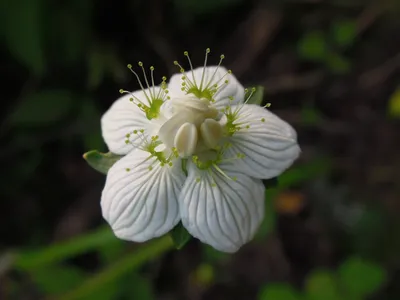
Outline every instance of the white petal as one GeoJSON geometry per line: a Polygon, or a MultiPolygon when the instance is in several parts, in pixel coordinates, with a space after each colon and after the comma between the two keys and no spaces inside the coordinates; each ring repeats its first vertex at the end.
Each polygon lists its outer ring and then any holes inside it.
{"type": "Polygon", "coordinates": [[[163,167],[153,158],[148,159],[149,153],[136,149],[131,152],[112,166],[108,173],[106,183],[102,194],[101,205],[103,217],[110,225],[116,236],[122,239],[138,242],[142,242],[162,235],[171,230],[179,221],[178,196],[183,184],[185,177],[181,169],[180,163],[177,160],[172,167],[168,166],[163,167]],[[151,164],[153,169],[149,170],[151,164]]]}
{"type": "MultiPolygon", "coordinates": [[[[126,154],[132,150],[134,146],[125,143],[126,138],[126,134],[130,133],[134,130],[138,130],[142,129],[149,130],[150,122],[146,117],[145,113],[138,108],[136,104],[133,103],[129,100],[132,96],[128,94],[115,101],[109,109],[103,116],[101,120],[102,135],[110,151],[117,154],[126,154]]],[[[135,96],[147,102],[143,95],[142,91],[133,93],[135,96]]],[[[135,143],[138,136],[132,135],[130,139],[131,142],[135,143]]]]}
{"type": "MultiPolygon", "coordinates": [[[[238,119],[234,123],[241,123],[242,129],[235,133],[229,139],[232,145],[227,152],[227,156],[233,157],[239,153],[244,154],[245,158],[237,160],[241,172],[253,177],[266,179],[275,177],[279,175],[289,167],[297,159],[300,154],[300,148],[297,142],[297,135],[294,129],[287,123],[269,111],[257,105],[245,105],[241,108],[238,119]],[[246,124],[251,127],[246,129],[246,124]]],[[[232,107],[233,111],[236,108],[232,107]]]]}
{"type": "MultiPolygon", "coordinates": [[[[239,104],[244,102],[244,87],[239,82],[233,74],[227,74],[228,70],[220,66],[217,71],[217,66],[212,66],[204,68],[202,67],[197,68],[192,71],[189,71],[183,74],[193,82],[193,74],[197,85],[199,88],[203,74],[203,70],[205,70],[202,88],[204,88],[210,81],[213,78],[210,86],[217,84],[221,87],[214,96],[215,102],[213,105],[219,110],[224,108],[229,105],[239,104]],[[230,96],[234,97],[234,101],[228,100],[230,96]],[[229,80],[227,84],[223,84],[225,80],[229,80]]],[[[180,98],[186,96],[185,92],[181,90],[182,85],[182,74],[176,74],[172,76],[168,85],[168,89],[170,93],[171,98],[176,97],[180,98]]]]}
{"type": "Polygon", "coordinates": [[[235,165],[220,166],[226,174],[233,177],[236,176],[236,181],[225,177],[222,174],[215,170],[211,172],[200,170],[192,163],[188,165],[188,176],[179,198],[179,202],[182,222],[191,235],[220,251],[232,253],[236,251],[243,245],[252,239],[262,221],[264,214],[264,187],[261,181],[234,171],[235,165]],[[211,186],[214,181],[217,186],[211,186]],[[202,178],[199,182],[195,179],[202,178]]]}

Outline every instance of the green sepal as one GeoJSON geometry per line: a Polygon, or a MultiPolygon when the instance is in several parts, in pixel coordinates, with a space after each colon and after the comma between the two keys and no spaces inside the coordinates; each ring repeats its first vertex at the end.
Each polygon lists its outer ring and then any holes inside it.
{"type": "Polygon", "coordinates": [[[191,236],[184,226],[183,226],[181,222],[180,222],[171,230],[169,234],[171,237],[175,246],[175,248],[179,250],[183,248],[187,242],[191,239],[191,236]]]}
{"type": "Polygon", "coordinates": [[[247,102],[247,104],[253,104],[260,105],[263,103],[264,93],[264,87],[262,86],[257,86],[256,88],[255,86],[255,91],[253,93],[252,88],[249,88],[245,96],[245,100],[246,99],[249,97],[250,97],[247,102]]]}
{"type": "Polygon", "coordinates": [[[96,150],[92,150],[88,152],[86,152],[83,156],[83,157],[92,168],[103,174],[107,174],[108,171],[115,163],[116,162],[123,157],[123,156],[115,154],[110,152],[106,153],[102,153],[96,150]]]}

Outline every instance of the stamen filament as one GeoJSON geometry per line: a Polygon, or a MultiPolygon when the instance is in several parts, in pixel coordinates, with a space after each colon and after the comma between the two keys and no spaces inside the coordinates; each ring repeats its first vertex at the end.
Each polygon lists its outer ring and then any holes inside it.
{"type": "Polygon", "coordinates": [[[136,72],[132,69],[132,65],[130,64],[128,64],[128,69],[135,75],[140,86],[145,96],[149,103],[150,106],[151,104],[151,100],[148,96],[143,85],[142,84],[140,78],[136,72]]]}
{"type": "Polygon", "coordinates": [[[223,54],[220,56],[220,60],[216,68],[216,69],[213,74],[206,87],[205,88],[205,89],[209,88],[209,87],[213,80],[222,62],[225,57],[223,54]]]}
{"type": "Polygon", "coordinates": [[[186,56],[190,66],[193,78],[194,85],[197,86],[196,79],[195,79],[193,67],[188,53],[186,50],[184,53],[185,57],[186,56]]]}
{"type": "Polygon", "coordinates": [[[204,79],[205,71],[207,64],[208,55],[210,52],[210,48],[208,48],[207,47],[206,52],[204,63],[203,70],[202,74],[201,81],[200,85],[199,90],[202,90],[203,83],[204,79]]]}
{"type": "MultiPolygon", "coordinates": [[[[150,98],[152,98],[155,96],[151,94],[151,91],[149,83],[147,77],[145,70],[143,66],[143,63],[142,62],[138,62],[139,67],[141,67],[144,77],[148,90],[149,90],[150,98]]],[[[151,100],[150,103],[151,105],[151,100]]]]}

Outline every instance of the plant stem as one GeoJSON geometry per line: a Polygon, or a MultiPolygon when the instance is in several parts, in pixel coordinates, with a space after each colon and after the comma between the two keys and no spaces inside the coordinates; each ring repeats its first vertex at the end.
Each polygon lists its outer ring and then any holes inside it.
{"type": "Polygon", "coordinates": [[[15,259],[14,266],[18,269],[26,271],[61,261],[69,257],[83,253],[99,247],[105,244],[109,244],[115,242],[120,242],[114,235],[109,227],[102,227],[91,233],[76,237],[66,241],[62,242],[43,248],[35,250],[23,250],[15,254],[16,258],[15,259]]]}
{"type": "Polygon", "coordinates": [[[88,294],[89,295],[100,287],[114,280],[116,280],[126,273],[130,272],[144,264],[146,262],[173,248],[174,245],[172,240],[168,234],[156,240],[154,240],[146,244],[112,264],[87,280],[75,289],[70,292],[55,298],[58,300],[70,300],[87,299],[88,294]]]}

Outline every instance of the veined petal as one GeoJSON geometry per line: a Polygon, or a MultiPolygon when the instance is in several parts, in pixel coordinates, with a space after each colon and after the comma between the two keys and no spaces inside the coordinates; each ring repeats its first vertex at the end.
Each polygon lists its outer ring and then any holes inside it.
{"type": "Polygon", "coordinates": [[[106,183],[102,194],[101,203],[102,213],[104,218],[110,225],[116,236],[122,239],[138,242],[142,242],[162,235],[171,230],[179,221],[179,211],[177,199],[185,178],[178,160],[171,166],[167,165],[163,166],[153,157],[150,158],[150,153],[137,149],[135,149],[112,166],[108,173],[106,183]]]}
{"type": "MultiPolygon", "coordinates": [[[[239,153],[244,154],[244,158],[237,161],[239,170],[252,177],[266,179],[275,177],[279,175],[289,167],[298,157],[301,151],[297,141],[297,135],[294,129],[286,122],[266,109],[256,105],[243,105],[240,109],[238,116],[234,123],[240,125],[241,129],[235,132],[228,140],[232,145],[225,154],[228,156],[234,156],[239,153]]],[[[239,107],[232,107],[233,112],[239,107]]]]}
{"type": "Polygon", "coordinates": [[[245,96],[244,87],[239,82],[233,74],[229,74],[227,69],[221,66],[210,66],[205,68],[201,67],[197,68],[192,71],[189,71],[183,74],[176,74],[172,76],[168,85],[169,95],[173,98],[175,97],[180,98],[186,96],[186,91],[182,91],[182,76],[186,76],[191,82],[195,83],[200,90],[204,90],[206,87],[211,88],[216,84],[219,87],[217,92],[213,96],[215,101],[213,104],[218,110],[223,109],[227,106],[242,103],[244,102],[244,94],[245,96]],[[232,101],[227,97],[233,97],[232,101]],[[224,82],[228,79],[228,83],[224,82]]]}
{"type": "Polygon", "coordinates": [[[188,166],[188,175],[179,198],[179,202],[182,222],[191,235],[220,251],[232,253],[236,251],[244,244],[252,239],[262,221],[264,214],[264,187],[261,180],[255,179],[243,174],[234,171],[235,165],[220,165],[221,170],[232,178],[236,177],[235,180],[226,177],[215,169],[201,170],[195,165],[191,163],[188,166]]]}
{"type": "MultiPolygon", "coordinates": [[[[126,154],[134,148],[131,144],[126,144],[126,135],[133,132],[135,130],[145,129],[145,135],[146,134],[150,125],[150,121],[146,117],[145,113],[141,110],[140,110],[136,104],[131,102],[132,95],[128,94],[115,101],[109,109],[103,116],[101,120],[101,127],[104,140],[111,152],[122,155],[126,154]]],[[[134,96],[144,101],[147,101],[142,91],[132,93],[134,96]]],[[[131,142],[135,143],[139,136],[132,135],[131,142]]]]}

